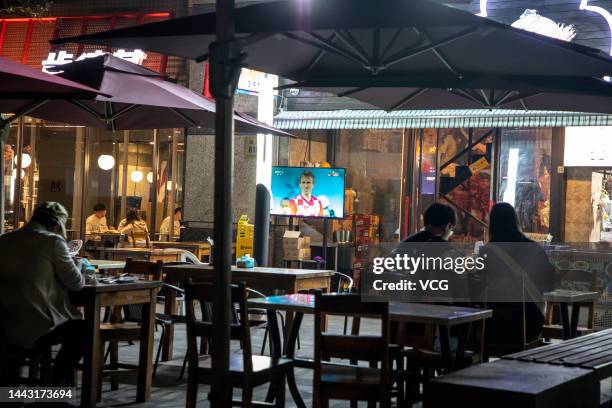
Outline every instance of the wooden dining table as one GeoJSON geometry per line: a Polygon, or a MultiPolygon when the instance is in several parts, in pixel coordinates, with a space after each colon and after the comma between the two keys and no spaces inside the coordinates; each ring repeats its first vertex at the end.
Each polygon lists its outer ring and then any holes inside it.
{"type": "Polygon", "coordinates": [[[110,306],[119,306],[137,304],[143,304],[139,357],[136,402],[144,402],[150,400],[152,376],[152,353],[153,349],[156,295],[163,282],[155,281],[137,281],[132,283],[112,284],[99,283],[86,285],[81,291],[70,293],[72,304],[84,307],[84,318],[86,325],[86,331],[83,340],[85,347],[82,381],[81,407],[95,407],[98,392],[99,380],[99,367],[104,357],[99,352],[101,339],[100,328],[100,316],[102,308],[110,306]]]}
{"type": "MultiPolygon", "coordinates": [[[[439,327],[441,354],[445,368],[449,372],[460,365],[466,350],[469,331],[472,324],[478,325],[484,331],[484,321],[492,316],[492,310],[429,304],[389,302],[389,317],[391,321],[418,324],[428,324],[439,327]],[[454,358],[451,351],[449,331],[451,327],[458,327],[458,340],[454,358]]],[[[294,359],[294,367],[313,368],[315,362],[311,359],[295,358],[297,339],[304,314],[315,314],[314,294],[291,294],[286,295],[252,299],[247,302],[249,307],[267,310],[267,318],[270,337],[270,352],[272,357],[294,359]],[[294,317],[283,347],[281,343],[281,330],[276,317],[276,311],[294,312],[294,317]]],[[[295,404],[301,408],[306,407],[298,389],[293,371],[287,374],[287,382],[295,404]]]]}
{"type": "Polygon", "coordinates": [[[180,261],[183,252],[179,249],[156,248],[134,247],[112,248],[99,247],[97,248],[100,253],[100,257],[109,260],[125,260],[128,258],[143,260],[154,262],[160,260],[163,262],[173,262],[180,261]]]}
{"type": "MultiPolygon", "coordinates": [[[[327,292],[331,292],[331,279],[335,271],[326,270],[293,269],[264,267],[246,268],[239,268],[232,265],[232,277],[233,283],[244,282],[248,288],[256,290],[270,295],[274,291],[281,291],[285,293],[296,293],[316,289],[321,289],[327,292]]],[[[180,285],[187,281],[200,282],[212,282],[217,273],[212,265],[170,265],[163,268],[165,282],[172,285],[180,285]]],[[[173,335],[174,331],[172,326],[167,330],[162,350],[162,361],[172,360],[173,335]]],[[[176,292],[168,291],[165,300],[165,313],[172,315],[177,314],[176,292]]],[[[287,335],[293,319],[293,314],[290,310],[286,316],[287,335]]]]}

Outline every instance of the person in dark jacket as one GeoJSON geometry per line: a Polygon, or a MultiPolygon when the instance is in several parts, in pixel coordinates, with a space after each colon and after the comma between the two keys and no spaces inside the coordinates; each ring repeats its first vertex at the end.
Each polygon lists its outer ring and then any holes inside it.
{"type": "Polygon", "coordinates": [[[509,203],[496,203],[490,212],[489,243],[481,249],[481,255],[486,257],[486,267],[483,274],[484,294],[488,308],[493,309],[493,318],[487,321],[486,342],[498,342],[511,343],[515,341],[517,345],[527,344],[537,339],[542,331],[544,320],[542,309],[542,293],[553,290],[558,282],[557,272],[541,246],[528,238],[522,233],[516,211],[509,203]]]}
{"type": "Polygon", "coordinates": [[[433,203],[427,208],[423,214],[424,225],[424,229],[410,236],[403,241],[406,242],[447,242],[453,232],[453,229],[456,222],[456,216],[454,210],[448,205],[440,203],[433,203]]]}

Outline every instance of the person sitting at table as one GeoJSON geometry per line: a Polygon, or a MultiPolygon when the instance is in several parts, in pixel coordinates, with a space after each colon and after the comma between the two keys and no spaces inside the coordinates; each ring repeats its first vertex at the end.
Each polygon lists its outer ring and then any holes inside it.
{"type": "Polygon", "coordinates": [[[424,228],[420,231],[410,236],[403,241],[406,242],[447,242],[450,237],[453,233],[453,229],[456,222],[456,215],[452,207],[446,204],[436,202],[427,207],[423,214],[424,228]]]}
{"type": "Polygon", "coordinates": [[[86,228],[87,240],[96,238],[90,234],[100,232],[105,232],[109,229],[107,225],[106,214],[106,208],[104,204],[100,203],[93,206],[94,213],[89,216],[86,220],[86,228]]]}
{"type": "Polygon", "coordinates": [[[61,204],[54,202],[43,202],[36,207],[28,224],[17,231],[0,236],[0,310],[4,326],[0,328],[4,333],[5,340],[8,345],[24,349],[45,348],[57,344],[62,344],[52,369],[52,381],[54,386],[63,386],[72,383],[74,369],[84,353],[85,324],[79,311],[70,302],[69,291],[80,291],[84,285],[84,278],[80,271],[80,262],[70,257],[66,241],[65,224],[69,215],[61,204]]]}
{"type": "Polygon", "coordinates": [[[554,266],[550,263],[546,254],[541,246],[525,236],[521,230],[517,214],[513,206],[507,203],[496,203],[490,212],[489,235],[489,243],[481,248],[479,255],[486,259],[481,281],[483,292],[478,296],[487,299],[487,308],[493,309],[493,317],[487,321],[486,342],[515,343],[519,345],[517,350],[537,339],[542,332],[544,320],[542,293],[553,290],[558,282],[558,275],[554,266]]]}
{"type": "Polygon", "coordinates": [[[127,214],[127,217],[121,221],[118,227],[118,231],[123,235],[128,236],[128,240],[130,240],[131,235],[140,236],[136,240],[136,245],[141,245],[146,244],[146,239],[141,237],[148,234],[148,229],[145,221],[138,216],[138,211],[134,209],[130,209],[127,214]]]}
{"type": "MultiPolygon", "coordinates": [[[[174,210],[173,235],[173,239],[177,239],[180,238],[180,223],[182,219],[182,209],[183,208],[179,207],[174,210]]],[[[170,230],[170,221],[171,217],[167,216],[162,222],[161,224],[159,233],[162,240],[169,240],[170,230]]]]}

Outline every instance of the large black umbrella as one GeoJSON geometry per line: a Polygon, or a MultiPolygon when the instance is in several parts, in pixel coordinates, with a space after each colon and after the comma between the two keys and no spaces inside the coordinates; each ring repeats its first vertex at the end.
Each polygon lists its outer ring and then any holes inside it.
{"type": "MultiPolygon", "coordinates": [[[[603,76],[612,72],[612,59],[601,51],[525,31],[428,0],[292,0],[269,2],[235,9],[235,29],[243,50],[248,53],[248,65],[252,68],[298,81],[309,78],[354,76],[368,73],[372,75],[448,74],[459,77],[465,73],[541,75],[603,76]]],[[[81,42],[112,46],[133,47],[200,60],[207,58],[209,45],[215,40],[216,13],[209,13],[88,35],[55,40],[54,43],[81,42]]]]}
{"type": "Polygon", "coordinates": [[[315,78],[340,78],[366,75],[373,78],[381,74],[402,76],[424,74],[451,74],[459,79],[466,73],[497,75],[541,75],[601,77],[612,73],[612,60],[602,52],[523,31],[427,0],[303,0],[277,1],[234,9],[234,0],[217,0],[217,13],[211,13],[103,33],[58,40],[54,43],[81,42],[143,49],[200,60],[211,57],[211,87],[217,102],[215,182],[215,236],[217,243],[215,254],[217,273],[213,321],[215,337],[212,365],[219,377],[212,385],[210,398],[212,407],[226,407],[231,399],[230,387],[222,380],[228,376],[231,263],[231,224],[233,161],[233,131],[230,118],[234,93],[240,65],[245,61],[252,68],[300,81],[315,78]],[[236,32],[241,41],[234,41],[236,32]]]}
{"type": "Polygon", "coordinates": [[[477,75],[473,76],[465,76],[461,79],[452,76],[428,75],[401,77],[392,77],[382,75],[372,78],[356,78],[314,79],[286,85],[280,88],[296,88],[308,90],[333,93],[340,96],[349,96],[388,111],[399,109],[415,110],[448,109],[510,109],[585,112],[594,113],[612,113],[612,84],[604,80],[590,77],[498,76],[477,75]]]}

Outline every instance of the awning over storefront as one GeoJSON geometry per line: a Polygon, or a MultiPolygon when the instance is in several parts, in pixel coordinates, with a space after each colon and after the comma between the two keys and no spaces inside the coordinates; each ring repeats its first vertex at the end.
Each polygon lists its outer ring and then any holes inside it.
{"type": "Polygon", "coordinates": [[[276,116],[274,120],[274,126],[281,129],[292,130],[325,129],[383,129],[420,128],[484,128],[489,127],[512,128],[555,127],[578,126],[612,126],[612,115],[606,115],[566,112],[509,110],[490,111],[486,110],[403,110],[388,112],[381,110],[337,110],[335,111],[285,111],[276,116]]]}

